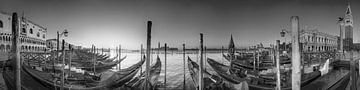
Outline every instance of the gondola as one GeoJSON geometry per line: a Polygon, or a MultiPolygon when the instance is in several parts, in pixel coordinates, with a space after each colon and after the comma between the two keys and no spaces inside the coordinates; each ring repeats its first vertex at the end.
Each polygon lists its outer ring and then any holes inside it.
{"type": "MultiPolygon", "coordinates": [[[[116,55],[115,57],[104,60],[101,62],[111,62],[115,60],[115,59],[119,57],[119,55],[116,55]]],[[[120,62],[126,58],[126,56],[125,56],[119,60],[120,62]]]]}
{"type": "MultiPolygon", "coordinates": [[[[77,90],[111,90],[115,88],[117,88],[123,85],[134,77],[143,63],[144,63],[144,60],[142,60],[128,68],[119,70],[119,71],[113,73],[106,77],[101,77],[101,80],[92,83],[88,83],[85,85],[71,85],[67,84],[63,87],[66,89],[77,90]]],[[[54,85],[54,78],[52,74],[48,72],[46,72],[35,70],[30,67],[26,65],[22,65],[22,72],[21,74],[24,84],[22,84],[22,88],[25,90],[45,90],[60,89],[61,85],[60,85],[59,81],[55,81],[58,83],[54,85]]],[[[2,74],[4,74],[4,78],[9,89],[9,90],[13,90],[14,86],[13,70],[7,70],[7,71],[2,74]]]]}
{"type": "MultiPolygon", "coordinates": [[[[100,72],[110,69],[118,64],[119,64],[120,61],[118,60],[114,61],[105,63],[107,62],[100,62],[98,61],[95,66],[95,70],[96,72],[100,72]]],[[[85,66],[78,66],[80,69],[88,71],[93,71],[94,69],[93,62],[89,62],[86,64],[83,65],[85,66]]]]}
{"type": "Polygon", "coordinates": [[[234,57],[230,57],[232,56],[228,54],[223,54],[223,56],[226,60],[230,62],[230,60],[247,60],[251,58],[253,56],[246,55],[242,56],[238,55],[233,55],[237,58],[235,59],[234,57]]]}
{"type": "MultiPolygon", "coordinates": [[[[230,70],[229,71],[229,66],[224,65],[210,58],[207,59],[207,60],[209,64],[214,70],[216,72],[222,77],[230,81],[234,81],[237,82],[241,81],[245,79],[249,84],[249,90],[275,90],[276,85],[275,83],[276,81],[274,80],[270,82],[261,82],[265,80],[263,80],[258,78],[250,77],[252,78],[246,77],[240,77],[230,70]]],[[[311,82],[315,80],[321,76],[321,72],[319,71],[315,71],[310,73],[304,74],[302,76],[301,85],[302,87],[307,85],[311,82]]],[[[282,84],[282,90],[291,90],[291,86],[287,84],[290,84],[285,82],[283,83],[282,84]]]]}
{"type": "MultiPolygon", "coordinates": [[[[160,76],[161,68],[161,62],[159,56],[157,56],[156,63],[151,66],[150,69],[150,75],[149,73],[150,78],[149,82],[148,82],[150,86],[149,86],[148,90],[149,88],[152,89],[150,90],[155,89],[155,85],[156,85],[158,81],[158,77],[160,76]]],[[[129,89],[133,89],[138,90],[145,88],[145,84],[146,84],[145,80],[146,72],[144,71],[143,73],[142,71],[138,77],[136,77],[127,83],[125,84],[125,88],[129,89]]],[[[145,56],[144,59],[145,61],[145,56]]]]}
{"type": "MultiPolygon", "coordinates": [[[[21,72],[21,85],[22,85],[21,89],[24,90],[51,90],[49,89],[48,88],[44,86],[36,80],[37,79],[31,78],[31,77],[28,73],[24,72],[24,69],[22,69],[21,72]]],[[[13,67],[8,64],[9,65],[5,65],[4,70],[2,73],[3,77],[4,80],[7,87],[7,90],[15,90],[15,77],[14,73],[15,73],[14,67],[13,67]]],[[[6,60],[8,61],[10,60],[6,60]]],[[[10,62],[6,62],[8,63],[10,62]]]]}
{"type": "Polygon", "coordinates": [[[97,59],[97,61],[102,61],[107,59],[111,56],[105,55],[107,54],[101,55],[98,53],[84,52],[79,51],[75,51],[76,57],[77,55],[78,60],[82,61],[86,60],[84,61],[93,60],[91,59],[95,56],[97,59]]]}
{"type": "MultiPolygon", "coordinates": [[[[245,82],[241,82],[241,81],[234,83],[236,82],[230,82],[226,80],[224,80],[220,77],[216,75],[212,74],[211,74],[205,70],[203,72],[204,77],[203,78],[204,84],[202,85],[206,85],[204,87],[205,90],[248,90],[247,83],[245,82]]],[[[199,65],[195,62],[190,59],[190,57],[188,57],[188,66],[191,78],[192,78],[193,82],[193,83],[198,90],[199,87],[199,82],[198,84],[199,76],[199,65]]]]}
{"type": "MultiPolygon", "coordinates": [[[[235,65],[235,66],[243,68],[252,70],[253,68],[254,70],[253,60],[249,60],[249,58],[243,60],[237,59],[233,61],[232,62],[231,64],[235,65]]],[[[271,62],[267,60],[268,61],[261,61],[260,65],[258,68],[256,65],[255,69],[258,70],[266,70],[273,67],[273,65],[271,64],[266,63],[268,64],[263,63],[266,62],[271,62]]],[[[226,60],[230,62],[231,58],[231,56],[229,55],[224,55],[223,53],[223,56],[226,60]]],[[[283,60],[282,59],[281,64],[289,64],[292,62],[289,60],[283,60]]],[[[240,56],[235,55],[235,56],[240,57],[240,56]]]]}
{"type": "MultiPolygon", "coordinates": [[[[142,60],[132,66],[125,69],[122,69],[116,72],[112,73],[109,77],[105,78],[101,77],[101,80],[97,82],[93,83],[89,83],[88,85],[84,86],[72,87],[68,85],[66,85],[66,89],[83,90],[101,90],[105,89],[105,90],[109,89],[113,89],[119,87],[133,78],[136,74],[141,66],[144,62],[144,60],[142,60]]],[[[52,80],[50,73],[43,72],[34,70],[30,68],[25,68],[25,71],[45,85],[49,86],[49,88],[54,88],[52,80]]],[[[56,88],[60,88],[60,85],[56,84],[58,85],[55,85],[56,88]]]]}

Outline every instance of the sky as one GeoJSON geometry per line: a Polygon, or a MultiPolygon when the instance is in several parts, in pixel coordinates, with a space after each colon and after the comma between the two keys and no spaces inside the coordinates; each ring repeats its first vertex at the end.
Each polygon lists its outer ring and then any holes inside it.
{"type": "Polygon", "coordinates": [[[221,46],[227,47],[230,40],[230,35],[233,35],[234,40],[236,47],[247,47],[262,43],[266,46],[275,43],[275,40],[285,40],[280,35],[280,30],[285,29],[290,30],[290,16],[300,16],[300,27],[317,27],[319,31],[328,33],[332,35],[339,35],[339,27],[337,23],[338,17],[344,16],[348,2],[350,2],[354,20],[354,42],[360,42],[359,28],[360,16],[360,0],[262,0],[0,0],[0,11],[9,12],[13,12],[24,13],[24,16],[30,20],[47,28],[47,38],[56,38],[56,32],[67,29],[69,33],[68,37],[63,38],[68,42],[85,47],[89,47],[93,44],[98,47],[111,48],[121,45],[123,49],[140,49],[140,44],[146,45],[146,22],[150,20],[153,22],[152,35],[152,47],[157,47],[159,41],[163,47],[165,42],[171,47],[181,47],[184,42],[188,48],[194,48],[199,46],[200,33],[204,33],[204,44],[209,48],[221,48],[221,46]]]}

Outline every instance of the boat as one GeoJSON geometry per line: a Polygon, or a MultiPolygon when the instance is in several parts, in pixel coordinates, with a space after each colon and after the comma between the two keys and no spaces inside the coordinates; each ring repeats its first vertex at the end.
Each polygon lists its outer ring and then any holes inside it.
{"type": "MultiPolygon", "coordinates": [[[[248,90],[247,84],[246,82],[242,82],[240,81],[235,83],[233,82],[224,80],[220,77],[216,75],[212,74],[211,75],[208,71],[204,70],[203,72],[204,76],[203,78],[204,84],[202,85],[206,85],[204,87],[205,90],[248,90]]],[[[192,78],[193,82],[193,83],[197,89],[198,90],[199,88],[198,79],[199,81],[199,66],[196,62],[192,61],[190,57],[188,57],[188,66],[191,78],[192,78]]]]}
{"type": "Polygon", "coordinates": [[[229,54],[223,54],[223,56],[227,61],[231,62],[231,60],[236,60],[234,61],[239,60],[248,60],[252,58],[252,54],[251,56],[249,55],[241,55],[243,56],[239,55],[235,55],[232,57],[231,55],[229,54]],[[235,57],[237,58],[235,59],[236,58],[232,58],[235,57]]]}
{"type": "MultiPolygon", "coordinates": [[[[49,89],[48,88],[44,86],[35,79],[34,78],[30,78],[32,77],[22,69],[21,72],[21,86],[22,84],[21,89],[24,90],[51,90],[49,89]]],[[[7,90],[16,90],[15,81],[15,77],[14,73],[15,73],[14,67],[13,67],[9,65],[5,65],[4,68],[3,72],[2,73],[4,81],[7,87],[7,90]]],[[[11,61],[7,60],[7,64],[11,61]]]]}
{"type": "MultiPolygon", "coordinates": [[[[103,61],[101,62],[111,62],[116,59],[119,55],[118,55],[114,57],[103,61]]],[[[125,56],[118,61],[120,62],[125,59],[126,59],[127,56],[125,56]]]]}
{"type": "MultiPolygon", "coordinates": [[[[77,85],[71,84],[73,85],[67,84],[70,82],[66,82],[66,83],[64,87],[65,89],[78,90],[111,90],[115,88],[117,88],[123,85],[134,77],[139,70],[139,69],[145,61],[143,60],[135,64],[130,67],[108,74],[108,76],[104,75],[102,75],[101,80],[91,83],[87,83],[84,85],[77,85]]],[[[33,69],[29,66],[23,64],[21,72],[22,71],[21,75],[24,80],[23,79],[24,83],[22,86],[26,90],[45,90],[60,89],[61,85],[60,85],[59,81],[53,81],[58,77],[54,77],[50,72],[46,72],[40,71],[33,69]],[[54,85],[54,82],[58,83],[54,85]]],[[[4,74],[4,78],[6,82],[7,86],[9,86],[9,90],[13,90],[14,79],[12,78],[8,78],[14,76],[12,72],[14,71],[12,70],[7,70],[4,74]]]]}
{"type": "Polygon", "coordinates": [[[73,61],[89,61],[90,60],[91,61],[95,55],[96,59],[97,57],[97,61],[103,61],[109,58],[111,56],[104,54],[105,55],[101,55],[98,53],[85,52],[81,51],[75,51],[75,53],[77,57],[75,58],[78,58],[73,61]]]}
{"type": "Polygon", "coordinates": [[[253,69],[255,68],[257,70],[266,70],[271,67],[273,66],[260,64],[261,65],[257,67],[253,67],[255,66],[250,64],[255,64],[251,62],[253,62],[253,60],[249,60],[255,56],[252,56],[252,57],[248,55],[242,56],[236,55],[235,53],[236,51],[234,43],[234,42],[231,34],[230,44],[229,42],[228,54],[227,55],[223,54],[223,57],[230,62],[231,62],[230,64],[234,65],[236,67],[249,69],[253,69]]]}
{"type": "MultiPolygon", "coordinates": [[[[214,71],[222,77],[229,81],[238,82],[245,80],[249,83],[249,90],[275,90],[276,84],[276,80],[266,80],[262,78],[245,76],[246,77],[239,77],[235,72],[230,69],[230,67],[220,63],[214,60],[215,59],[208,58],[207,60],[209,64],[214,70],[214,71]]],[[[321,76],[321,72],[319,71],[315,71],[310,73],[304,74],[302,76],[301,85],[302,87],[307,85],[311,82],[315,80],[321,76]]],[[[282,89],[285,90],[291,90],[291,86],[287,84],[290,84],[283,81],[282,82],[282,89]]],[[[246,72],[241,74],[245,74],[246,76],[246,72]]],[[[288,74],[287,76],[289,76],[288,74]]]]}
{"type": "MultiPolygon", "coordinates": [[[[118,64],[119,64],[120,60],[115,60],[117,61],[107,62],[96,62],[95,69],[96,72],[102,72],[106,70],[110,69],[118,64]]],[[[79,66],[77,67],[83,70],[89,71],[93,71],[94,69],[94,63],[92,62],[88,62],[87,64],[83,64],[83,66],[79,66]]]]}
{"type": "MultiPolygon", "coordinates": [[[[254,69],[253,60],[248,60],[252,57],[245,59],[242,60],[238,59],[232,61],[231,64],[234,65],[235,68],[243,68],[247,69],[252,70],[254,69]]],[[[261,70],[265,70],[269,69],[273,67],[273,66],[272,62],[270,65],[269,63],[273,61],[265,60],[263,62],[262,60],[260,64],[259,65],[261,66],[257,67],[257,65],[255,65],[255,69],[261,71],[261,70]]],[[[284,56],[284,59],[282,59],[280,64],[291,64],[291,61],[287,59],[286,60],[284,56]]],[[[231,56],[229,55],[223,55],[223,56],[226,60],[230,62],[231,58],[231,56]]],[[[240,56],[235,56],[238,57],[240,58],[240,56]]]]}
{"type": "MultiPolygon", "coordinates": [[[[161,65],[162,67],[161,62],[159,56],[157,56],[156,63],[151,66],[150,69],[149,74],[150,72],[149,76],[150,78],[149,82],[145,82],[146,76],[145,78],[146,74],[146,71],[141,72],[139,76],[137,77],[136,77],[127,83],[126,82],[125,87],[129,89],[133,89],[137,90],[145,88],[145,84],[149,83],[150,86],[148,87],[151,89],[155,89],[156,84],[158,83],[158,79],[160,75],[161,69],[161,65]]],[[[145,60],[145,55],[144,58],[143,60],[145,60]]]]}

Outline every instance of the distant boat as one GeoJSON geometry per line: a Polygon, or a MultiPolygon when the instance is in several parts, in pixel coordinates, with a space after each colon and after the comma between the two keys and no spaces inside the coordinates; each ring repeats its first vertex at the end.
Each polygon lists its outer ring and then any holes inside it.
{"type": "MultiPolygon", "coordinates": [[[[97,62],[95,66],[95,71],[98,72],[102,72],[106,70],[110,69],[115,66],[121,61],[119,60],[115,60],[117,61],[107,62],[97,62]]],[[[79,66],[77,67],[83,70],[89,71],[93,71],[94,69],[94,64],[92,62],[88,62],[90,63],[84,64],[83,66],[79,66]]]]}
{"type": "MultiPolygon", "coordinates": [[[[230,62],[230,60],[234,60],[230,63],[237,66],[238,67],[249,69],[252,69],[250,70],[254,69],[253,60],[248,60],[252,58],[250,57],[243,57],[235,55],[238,58],[236,59],[232,59],[230,55],[223,55],[223,56],[226,60],[230,62]]],[[[273,64],[268,64],[271,63],[272,63],[272,61],[266,60],[261,60],[260,66],[258,68],[256,65],[255,69],[258,70],[265,70],[269,69],[273,67],[273,64]]],[[[290,64],[291,62],[292,61],[287,58],[283,57],[281,59],[281,64],[290,64]]]]}
{"type": "MultiPolygon", "coordinates": [[[[230,67],[222,64],[212,59],[208,58],[207,60],[209,64],[214,70],[216,72],[221,76],[229,81],[240,82],[244,80],[246,80],[249,84],[249,90],[275,90],[275,86],[276,86],[275,82],[277,82],[274,80],[268,81],[264,79],[257,78],[251,77],[237,77],[239,76],[235,74],[237,73],[230,70],[229,72],[230,67]]],[[[301,86],[303,86],[307,85],[311,82],[315,80],[321,76],[321,72],[319,71],[315,71],[310,73],[304,74],[302,75],[301,86]]],[[[282,86],[283,89],[281,90],[291,90],[291,87],[289,86],[282,86]]],[[[281,84],[286,84],[286,82],[284,82],[281,84]]]]}

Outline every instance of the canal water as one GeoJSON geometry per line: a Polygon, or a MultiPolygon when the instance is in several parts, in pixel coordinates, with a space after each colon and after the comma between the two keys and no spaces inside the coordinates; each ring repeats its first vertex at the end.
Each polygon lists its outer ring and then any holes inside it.
{"type": "MultiPolygon", "coordinates": [[[[167,82],[166,84],[168,89],[183,89],[183,80],[184,68],[183,56],[182,52],[172,53],[173,52],[168,52],[167,57],[167,75],[166,80],[167,78],[167,82]]],[[[200,60],[196,58],[201,56],[195,53],[190,53],[186,52],[189,53],[185,55],[185,64],[186,90],[195,90],[194,83],[190,75],[187,64],[187,57],[189,56],[192,60],[196,62],[200,60]]],[[[141,57],[139,52],[136,52],[132,53],[121,53],[121,57],[127,56],[127,58],[121,62],[121,68],[126,68],[140,61],[140,57],[141,57]]],[[[222,53],[208,53],[207,52],[206,57],[214,59],[226,65],[229,65],[229,62],[224,59],[221,54],[222,53]]],[[[165,68],[165,60],[164,53],[160,54],[159,55],[160,59],[162,63],[162,68],[160,76],[158,81],[160,82],[164,82],[165,68]]],[[[216,74],[208,64],[206,62],[206,70],[213,74],[216,74]]],[[[153,62],[150,63],[155,63],[156,56],[158,55],[156,51],[152,56],[153,62]]],[[[110,56],[112,57],[116,56],[116,54],[115,50],[110,51],[110,56]]],[[[145,70],[145,65],[144,63],[142,71],[143,70],[145,70]]],[[[115,67],[112,68],[115,69],[115,67]]],[[[205,62],[205,57],[204,60],[205,62]]]]}

